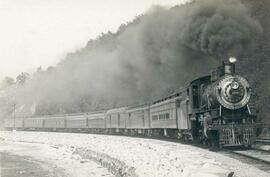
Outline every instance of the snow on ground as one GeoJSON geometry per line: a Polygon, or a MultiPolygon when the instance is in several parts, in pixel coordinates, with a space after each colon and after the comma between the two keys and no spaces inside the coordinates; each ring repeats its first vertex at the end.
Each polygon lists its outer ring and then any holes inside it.
{"type": "MultiPolygon", "coordinates": [[[[35,161],[44,169],[50,172],[49,174],[54,177],[59,176],[59,172],[61,177],[65,176],[66,177],[98,177],[102,176],[107,177],[113,177],[113,175],[105,168],[92,161],[87,159],[83,159],[78,155],[72,154],[73,150],[68,148],[44,144],[12,141],[0,141],[0,153],[9,153],[29,158],[28,157],[36,159],[35,161]]],[[[0,166],[1,169],[1,163],[0,166]]],[[[4,163],[6,162],[1,162],[4,163]]]]}
{"type": "MultiPolygon", "coordinates": [[[[45,149],[42,156],[50,157],[55,156],[58,160],[64,156],[70,155],[67,159],[75,159],[74,164],[82,159],[88,159],[89,163],[95,161],[97,163],[105,167],[116,176],[163,177],[211,177],[226,177],[231,172],[235,172],[234,176],[243,177],[265,177],[270,175],[256,168],[220,154],[188,145],[184,145],[179,143],[168,142],[150,139],[103,135],[83,134],[60,133],[38,132],[0,132],[0,138],[4,139],[4,142],[11,143],[29,143],[32,145],[49,147],[56,150],[51,152],[45,149]],[[63,153],[67,155],[62,156],[63,153]]],[[[75,169],[87,163],[80,163],[72,168],[68,169],[70,174],[75,169]]],[[[38,156],[43,153],[33,151],[29,153],[32,153],[38,156]]],[[[56,162],[57,165],[64,168],[63,162],[56,162]]],[[[85,165],[90,166],[90,164],[85,165]]]]}
{"type": "MultiPolygon", "coordinates": [[[[4,152],[0,151],[0,176],[3,177],[67,177],[63,169],[57,167],[52,164],[42,161],[35,159],[37,158],[32,158],[29,156],[25,156],[8,153],[7,151],[4,152]]],[[[1,146],[3,146],[2,142],[1,144],[0,142],[1,146]]],[[[4,146],[7,147],[6,143],[4,146]]]]}
{"type": "Polygon", "coordinates": [[[257,144],[253,147],[260,149],[270,151],[270,145],[268,144],[257,144]]]}

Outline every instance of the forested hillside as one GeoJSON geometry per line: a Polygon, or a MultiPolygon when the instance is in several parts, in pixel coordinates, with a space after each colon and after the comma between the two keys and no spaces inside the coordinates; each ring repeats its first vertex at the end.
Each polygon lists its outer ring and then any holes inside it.
{"type": "Polygon", "coordinates": [[[270,11],[268,10],[270,7],[270,1],[266,0],[260,0],[256,1],[250,0],[241,0],[248,8],[251,14],[252,18],[258,20],[262,27],[262,32],[255,41],[256,48],[253,52],[247,51],[245,52],[242,64],[239,68],[240,72],[250,79],[249,80],[252,84],[254,96],[253,100],[254,100],[258,109],[260,117],[267,122],[270,123],[269,115],[270,111],[270,11]]]}
{"type": "Polygon", "coordinates": [[[89,41],[85,47],[75,52],[67,54],[65,58],[56,66],[45,69],[39,68],[31,77],[24,73],[14,80],[7,78],[3,80],[0,101],[3,116],[10,114],[15,106],[18,113],[25,114],[33,113],[37,115],[63,113],[91,111],[127,105],[133,105],[151,102],[184,86],[193,79],[199,76],[209,74],[210,70],[224,60],[231,56],[237,57],[239,61],[237,67],[240,73],[248,78],[253,87],[255,104],[260,109],[260,115],[265,118],[269,111],[270,97],[270,63],[269,59],[270,53],[270,19],[269,15],[270,3],[266,0],[198,0],[182,6],[178,6],[168,9],[161,7],[154,7],[145,14],[138,17],[133,21],[122,25],[116,33],[101,34],[97,39],[89,41]]]}

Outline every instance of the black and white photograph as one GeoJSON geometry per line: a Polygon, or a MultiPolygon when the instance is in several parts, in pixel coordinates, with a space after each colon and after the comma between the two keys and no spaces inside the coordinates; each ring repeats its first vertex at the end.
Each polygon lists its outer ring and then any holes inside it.
{"type": "Polygon", "coordinates": [[[270,0],[103,0],[0,0],[0,177],[270,177],[270,0]]]}

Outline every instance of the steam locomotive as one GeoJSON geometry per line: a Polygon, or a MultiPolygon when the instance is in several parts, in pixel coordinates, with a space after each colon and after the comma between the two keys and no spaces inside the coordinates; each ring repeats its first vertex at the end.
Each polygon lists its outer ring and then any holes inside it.
{"type": "Polygon", "coordinates": [[[206,143],[212,146],[226,147],[231,146],[251,146],[254,142],[259,128],[257,121],[256,112],[249,105],[251,94],[251,89],[247,80],[243,77],[235,73],[235,58],[230,58],[230,62],[224,63],[212,71],[211,75],[205,76],[192,81],[187,87],[173,94],[149,104],[132,107],[125,107],[103,111],[75,114],[58,115],[34,117],[16,117],[9,118],[4,121],[5,128],[10,129],[26,130],[49,131],[81,132],[98,133],[104,133],[136,135],[151,136],[162,136],[188,140],[194,140],[206,143]]]}

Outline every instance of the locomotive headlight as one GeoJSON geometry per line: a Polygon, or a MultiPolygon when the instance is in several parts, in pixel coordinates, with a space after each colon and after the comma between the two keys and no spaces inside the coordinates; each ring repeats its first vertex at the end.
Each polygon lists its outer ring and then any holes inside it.
{"type": "Polygon", "coordinates": [[[231,83],[231,88],[235,90],[239,88],[239,86],[238,82],[234,81],[231,83]]]}
{"type": "Polygon", "coordinates": [[[230,63],[234,63],[238,60],[234,57],[230,57],[229,60],[230,63]]]}

